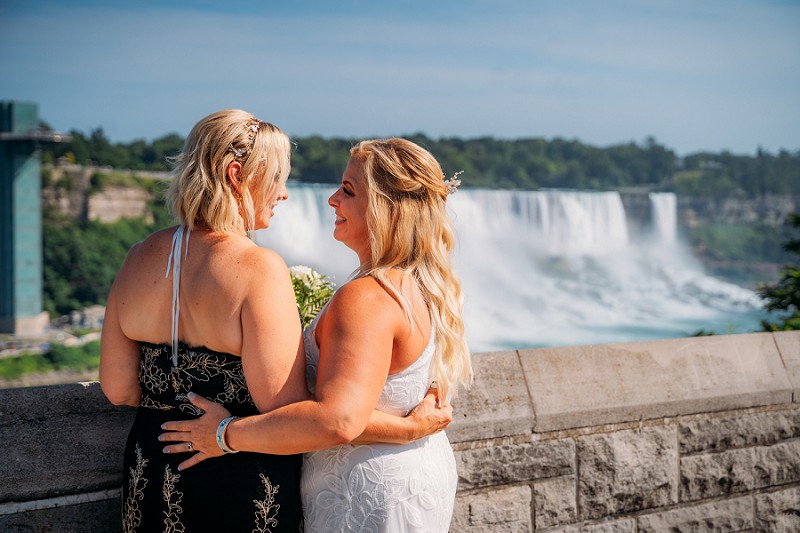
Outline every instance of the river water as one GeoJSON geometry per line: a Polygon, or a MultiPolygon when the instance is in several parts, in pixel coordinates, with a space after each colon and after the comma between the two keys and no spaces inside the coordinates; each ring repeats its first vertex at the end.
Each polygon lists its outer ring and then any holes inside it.
{"type": "MultiPolygon", "coordinates": [[[[589,344],[683,337],[702,329],[722,334],[756,331],[764,314],[758,297],[751,291],[707,275],[681,239],[676,212],[676,197],[670,193],[649,194],[649,216],[644,220],[632,220],[617,192],[466,190],[462,189],[448,199],[459,242],[454,264],[464,289],[466,334],[473,352],[518,348],[589,344]]],[[[356,255],[332,238],[334,214],[326,202],[334,187],[308,184],[289,186],[289,200],[278,205],[271,228],[256,232],[255,241],[280,253],[289,265],[308,265],[342,284],[357,265],[356,255]]]]}

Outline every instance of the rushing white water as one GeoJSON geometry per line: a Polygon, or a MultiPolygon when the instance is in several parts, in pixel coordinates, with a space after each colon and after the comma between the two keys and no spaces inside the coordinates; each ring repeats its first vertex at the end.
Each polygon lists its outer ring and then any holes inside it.
{"type": "MultiPolygon", "coordinates": [[[[621,198],[616,192],[462,190],[448,199],[459,241],[454,264],[464,288],[466,333],[473,352],[542,346],[589,344],[687,336],[700,329],[741,333],[757,329],[761,303],[753,292],[706,275],[678,236],[675,195],[669,193],[651,194],[649,231],[639,231],[632,237],[621,198]]],[[[332,238],[333,212],[326,200],[335,189],[329,186],[295,185],[289,188],[290,198],[278,206],[271,228],[256,233],[256,242],[279,251],[289,265],[304,264],[332,277],[340,285],[357,266],[355,254],[332,238]]]]}
{"type": "Polygon", "coordinates": [[[671,244],[675,242],[677,238],[677,199],[674,193],[649,193],[649,198],[651,203],[653,228],[660,241],[664,243],[671,244]]]}

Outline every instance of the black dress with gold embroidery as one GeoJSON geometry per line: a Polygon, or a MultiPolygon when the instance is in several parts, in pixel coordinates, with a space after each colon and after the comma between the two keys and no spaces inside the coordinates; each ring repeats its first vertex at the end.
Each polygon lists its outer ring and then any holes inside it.
{"type": "Polygon", "coordinates": [[[188,401],[186,394],[192,391],[223,405],[235,416],[258,414],[246,385],[240,358],[230,354],[180,345],[177,354],[177,365],[173,365],[170,345],[141,343],[141,361],[139,380],[142,390],[142,401],[128,439],[124,459],[123,502],[123,523],[125,532],[280,532],[299,532],[302,512],[299,488],[303,455],[279,456],[244,452],[208,459],[184,471],[178,471],[177,466],[188,458],[190,454],[166,454],[162,451],[165,444],[158,441],[162,423],[171,420],[197,418],[202,412],[188,401]]]}

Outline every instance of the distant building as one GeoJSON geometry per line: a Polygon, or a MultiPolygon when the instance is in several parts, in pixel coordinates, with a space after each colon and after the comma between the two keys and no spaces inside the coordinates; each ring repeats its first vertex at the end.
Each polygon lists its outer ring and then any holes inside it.
{"type": "Polygon", "coordinates": [[[36,104],[28,102],[6,101],[0,103],[0,333],[9,333],[21,335],[37,335],[44,331],[49,321],[48,313],[43,312],[42,297],[41,157],[40,147],[43,143],[56,142],[66,139],[63,135],[39,130],[38,109],[36,104]]]}
{"type": "Polygon", "coordinates": [[[105,307],[100,305],[94,305],[83,309],[72,311],[70,315],[70,323],[73,327],[89,329],[101,329],[102,327],[105,314],[105,307]]]}

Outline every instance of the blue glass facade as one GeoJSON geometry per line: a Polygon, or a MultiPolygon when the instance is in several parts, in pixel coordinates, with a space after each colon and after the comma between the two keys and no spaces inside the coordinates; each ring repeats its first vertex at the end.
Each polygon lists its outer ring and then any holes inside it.
{"type": "Polygon", "coordinates": [[[33,133],[38,123],[38,112],[35,104],[24,102],[0,102],[0,322],[8,329],[7,325],[23,319],[36,317],[42,313],[42,280],[41,169],[39,141],[33,133]]]}

